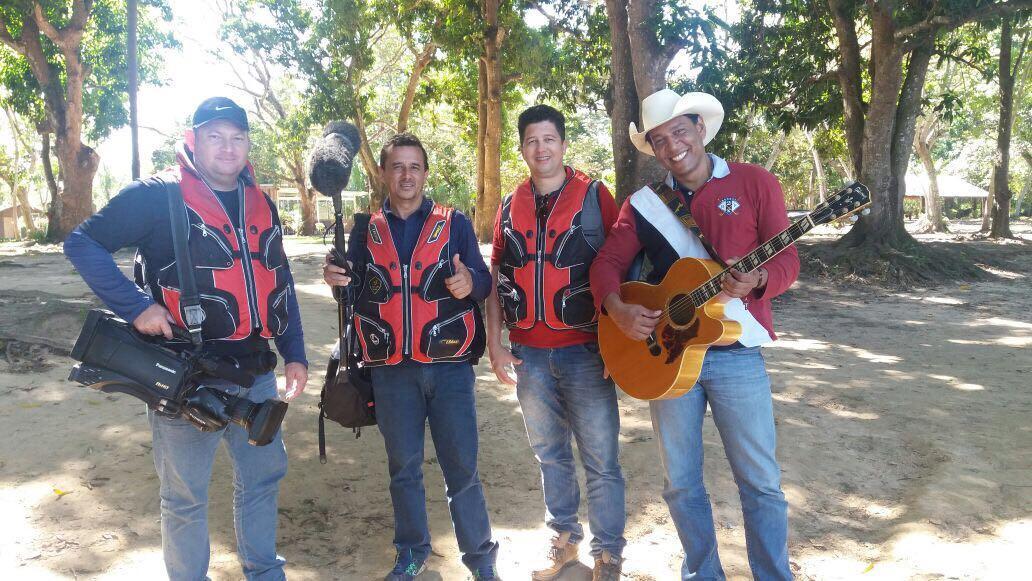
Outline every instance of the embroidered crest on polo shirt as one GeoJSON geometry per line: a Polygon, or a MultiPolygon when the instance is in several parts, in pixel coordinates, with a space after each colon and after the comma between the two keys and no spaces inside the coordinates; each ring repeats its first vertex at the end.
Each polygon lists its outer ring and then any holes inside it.
{"type": "Polygon", "coordinates": [[[737,197],[733,196],[727,196],[718,200],[717,205],[718,210],[725,216],[737,215],[740,207],[740,204],[737,197]]]}

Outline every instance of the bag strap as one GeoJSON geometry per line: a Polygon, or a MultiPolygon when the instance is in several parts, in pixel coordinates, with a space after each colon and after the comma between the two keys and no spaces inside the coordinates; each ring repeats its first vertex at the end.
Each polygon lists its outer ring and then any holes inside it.
{"type": "Polygon", "coordinates": [[[605,240],[605,230],[601,214],[601,210],[599,200],[599,180],[593,180],[588,187],[584,204],[584,210],[581,215],[581,220],[582,230],[589,245],[596,251],[601,248],[602,244],[605,240]]]}
{"type": "Polygon", "coordinates": [[[716,252],[703,234],[696,221],[692,218],[689,205],[685,203],[683,197],[671,187],[664,182],[658,182],[649,186],[678,219],[686,230],[698,237],[705,249],[716,262],[726,269],[728,265],[716,252]]]}
{"type": "Polygon", "coordinates": [[[205,313],[201,305],[193,266],[188,247],[189,223],[187,208],[178,183],[165,181],[164,185],[167,193],[170,213],[173,247],[180,286],[180,308],[192,341],[196,346],[200,346],[203,340],[201,332],[201,327],[205,319],[205,313]]]}

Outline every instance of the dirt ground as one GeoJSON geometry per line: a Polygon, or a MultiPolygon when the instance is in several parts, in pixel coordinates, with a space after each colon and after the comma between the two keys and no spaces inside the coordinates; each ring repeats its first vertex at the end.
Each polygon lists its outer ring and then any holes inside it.
{"type": "MultiPolygon", "coordinates": [[[[969,240],[974,224],[953,224],[960,235],[938,236],[940,241],[991,250],[993,280],[902,292],[804,278],[774,305],[781,340],[764,350],[773,382],[784,489],[790,503],[791,563],[799,579],[1026,579],[1032,564],[1032,316],[1028,311],[1032,286],[1032,224],[1014,225],[1026,242],[993,243],[969,240]]],[[[4,443],[0,453],[0,579],[156,579],[162,577],[157,487],[144,408],[137,400],[93,391],[65,381],[71,361],[66,355],[84,314],[96,301],[56,248],[0,244],[0,419],[4,443]]],[[[284,426],[291,465],[281,490],[279,544],[292,579],[379,579],[392,566],[392,517],[383,444],[375,428],[358,438],[334,426],[328,428],[329,464],[318,462],[316,424],[320,374],[335,336],[334,306],[318,275],[322,243],[301,239],[289,243],[315,383],[291,407],[284,426]]],[[[480,463],[496,536],[501,543],[499,569],[506,579],[522,579],[547,542],[539,474],[528,445],[514,391],[497,383],[484,361],[478,368],[480,463]]],[[[681,549],[661,495],[663,480],[646,403],[622,396],[622,461],[628,484],[626,578],[642,581],[676,579],[681,549]]],[[[716,430],[705,423],[706,480],[714,505],[722,559],[730,578],[749,578],[739,500],[716,430]]],[[[440,472],[428,437],[425,470],[435,555],[422,579],[465,579],[450,524],[440,472]]],[[[221,450],[211,488],[212,579],[241,578],[235,557],[229,460],[221,450]]],[[[582,565],[563,578],[591,579],[586,553],[582,565]]],[[[118,263],[128,268],[131,256],[122,253],[118,263]]]]}

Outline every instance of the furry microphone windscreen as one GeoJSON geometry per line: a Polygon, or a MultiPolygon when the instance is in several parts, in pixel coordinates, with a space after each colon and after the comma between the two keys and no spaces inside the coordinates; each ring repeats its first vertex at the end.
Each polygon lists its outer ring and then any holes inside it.
{"type": "Polygon", "coordinates": [[[314,188],[324,195],[331,197],[337,195],[347,187],[352,168],[352,163],[360,142],[357,129],[349,123],[335,120],[327,125],[321,138],[312,150],[310,160],[309,178],[314,188]]]}

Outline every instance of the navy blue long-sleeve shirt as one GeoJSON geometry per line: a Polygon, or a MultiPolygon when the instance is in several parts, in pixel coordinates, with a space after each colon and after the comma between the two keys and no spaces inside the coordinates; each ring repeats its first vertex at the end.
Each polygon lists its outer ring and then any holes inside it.
{"type": "MultiPolygon", "coordinates": [[[[453,215],[449,242],[471,274],[473,282],[470,298],[478,302],[486,299],[491,293],[491,275],[480,252],[478,243],[471,222],[462,212],[456,210],[453,215]]],[[[399,254],[400,261],[405,264],[410,263],[422,229],[426,220],[433,208],[434,203],[429,198],[425,198],[417,210],[404,219],[391,212],[389,200],[385,200],[383,207],[394,243],[399,254]]],[[[349,238],[347,257],[353,264],[357,264],[362,260],[361,253],[364,249],[357,243],[356,235],[353,229],[349,238]]]]}
{"type": "MultiPolygon", "coordinates": [[[[64,252],[92,291],[119,317],[131,322],[156,301],[150,295],[131,281],[119,270],[111,254],[125,247],[137,247],[151,268],[161,268],[174,255],[167,193],[160,181],[149,178],[128,185],[102,209],[78,226],[65,241],[64,252]]],[[[288,324],[285,332],[275,338],[276,347],[287,363],[298,362],[307,366],[301,320],[292,276],[288,266],[288,324]]],[[[268,348],[266,340],[255,334],[243,341],[213,341],[208,347],[213,353],[232,356],[268,348]]],[[[215,193],[228,209],[238,207],[238,191],[215,193]]],[[[267,200],[273,212],[274,223],[279,224],[279,218],[274,204],[267,200]]],[[[229,210],[228,215],[236,221],[238,212],[229,210]]]]}

